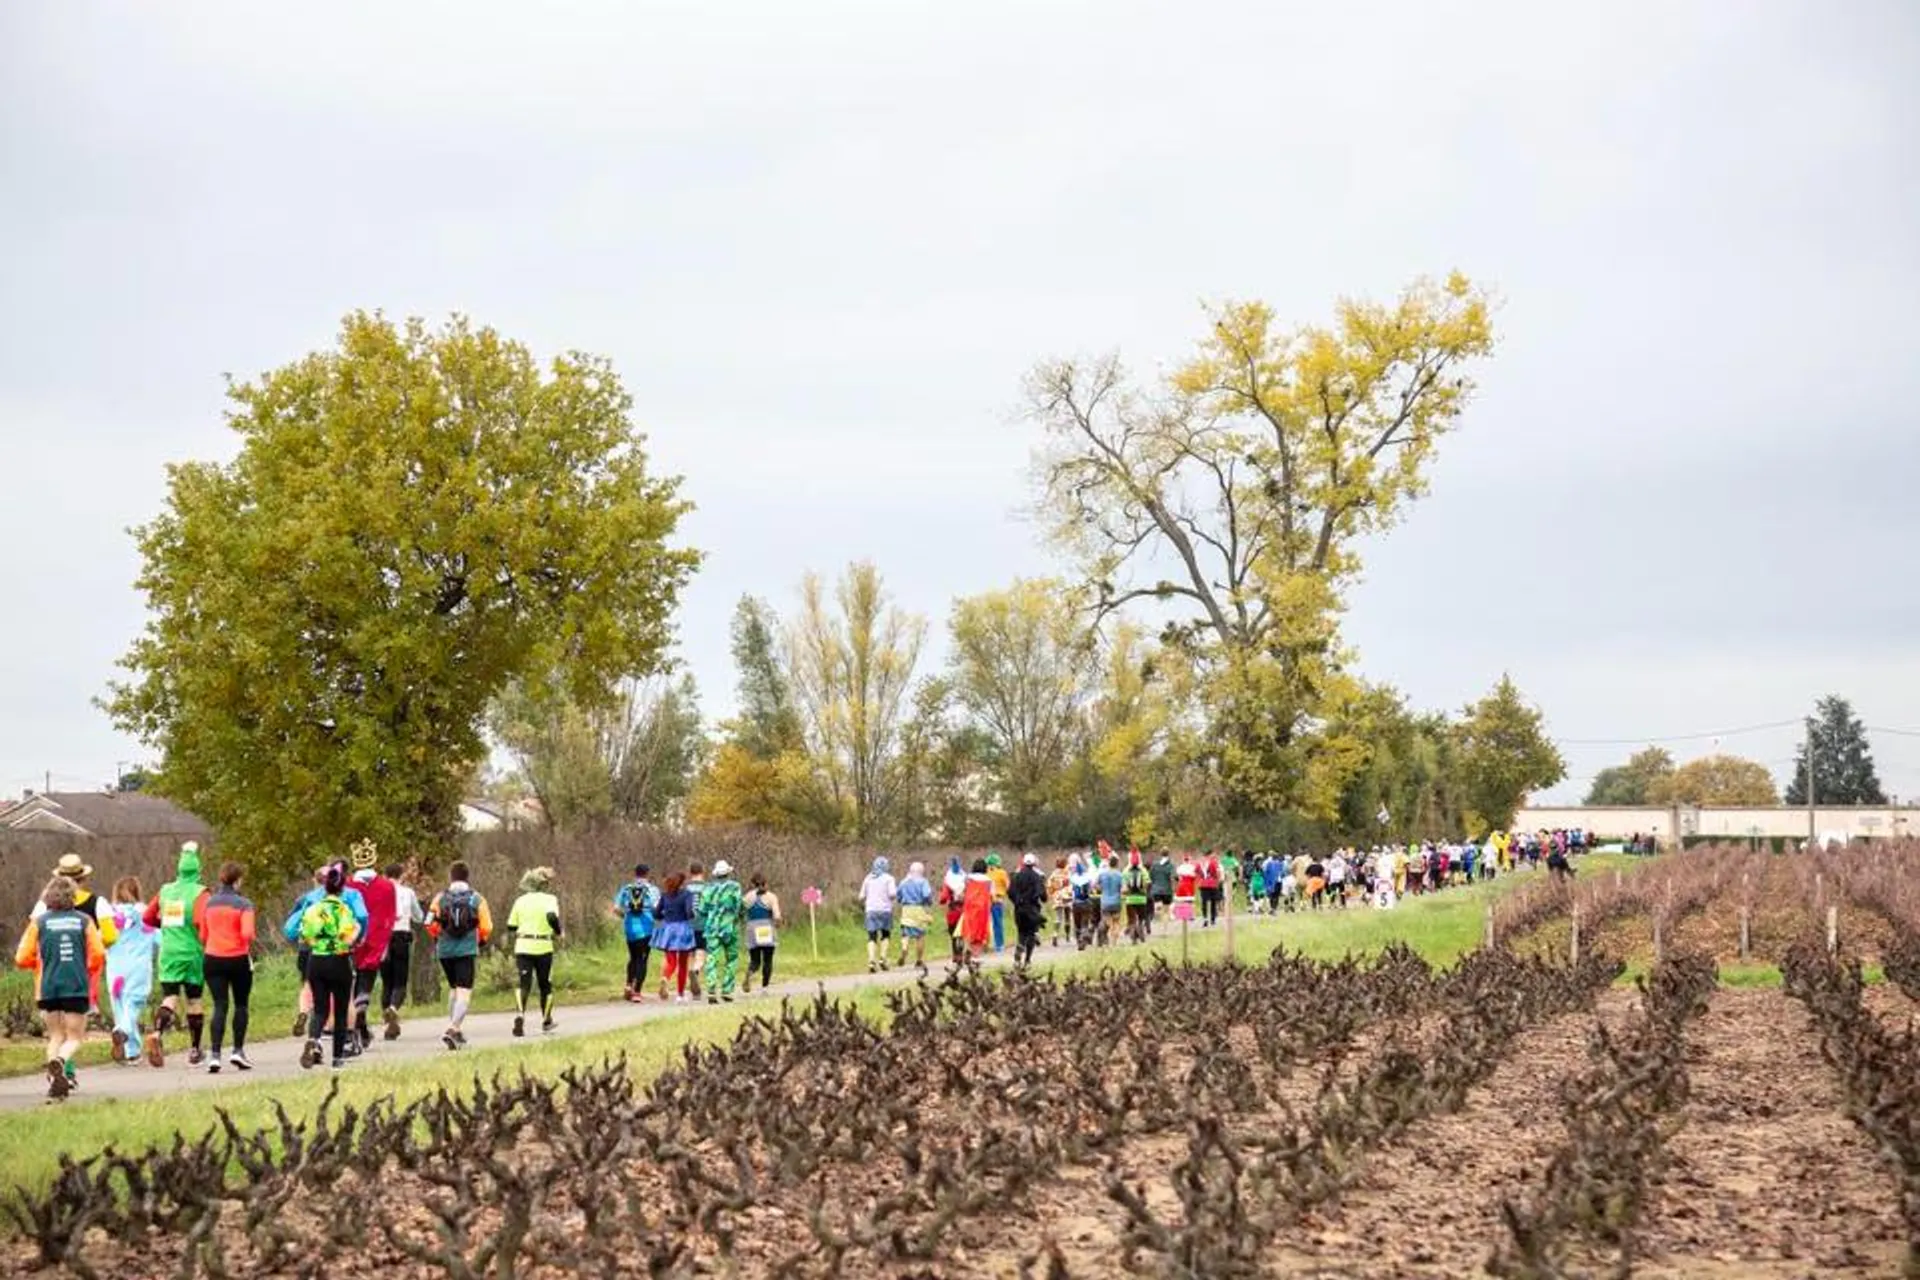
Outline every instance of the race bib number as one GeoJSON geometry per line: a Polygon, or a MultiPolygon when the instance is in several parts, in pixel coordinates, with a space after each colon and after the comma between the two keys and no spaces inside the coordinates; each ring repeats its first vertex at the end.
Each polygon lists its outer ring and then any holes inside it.
{"type": "Polygon", "coordinates": [[[750,946],[760,948],[771,947],[775,945],[775,929],[771,923],[763,922],[756,922],[750,926],[750,946]]]}
{"type": "Polygon", "coordinates": [[[178,900],[167,900],[162,902],[160,916],[163,927],[176,928],[183,927],[186,922],[186,905],[178,900]]]}

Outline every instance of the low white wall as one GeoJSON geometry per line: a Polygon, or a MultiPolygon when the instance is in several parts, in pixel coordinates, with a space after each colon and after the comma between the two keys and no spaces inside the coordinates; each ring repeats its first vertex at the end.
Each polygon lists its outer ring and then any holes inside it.
{"type": "MultiPolygon", "coordinates": [[[[1676,836],[1777,837],[1806,837],[1809,832],[1808,810],[1803,807],[1676,807],[1547,806],[1523,808],[1514,819],[1516,830],[1577,828],[1604,836],[1627,836],[1636,832],[1653,834],[1662,846],[1671,844],[1676,836]]],[[[1920,809],[1908,806],[1818,807],[1814,811],[1813,828],[1821,837],[1870,838],[1920,836],[1920,809]]]]}

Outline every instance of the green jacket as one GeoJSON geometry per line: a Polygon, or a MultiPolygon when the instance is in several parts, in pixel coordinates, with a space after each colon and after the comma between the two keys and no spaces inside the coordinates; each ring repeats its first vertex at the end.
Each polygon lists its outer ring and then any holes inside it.
{"type": "Polygon", "coordinates": [[[199,921],[208,891],[200,880],[201,865],[197,846],[190,844],[183,848],[178,860],[176,879],[161,887],[154,901],[153,914],[160,929],[159,980],[163,983],[201,984],[204,979],[204,951],[199,932],[199,921]]]}
{"type": "Polygon", "coordinates": [[[707,882],[705,892],[700,896],[698,908],[701,932],[710,943],[730,941],[738,937],[744,910],[744,895],[739,882],[729,877],[707,882]]]}

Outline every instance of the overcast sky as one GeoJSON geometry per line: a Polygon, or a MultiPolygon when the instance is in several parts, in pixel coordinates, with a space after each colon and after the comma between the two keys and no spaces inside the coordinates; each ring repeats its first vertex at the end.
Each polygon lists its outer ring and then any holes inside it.
{"type": "MultiPolygon", "coordinates": [[[[904,602],[943,623],[950,598],[1054,567],[1021,517],[1034,431],[1013,418],[1022,371],[1041,356],[1117,348],[1139,369],[1185,355],[1203,326],[1201,302],[1251,296],[1298,322],[1322,320],[1339,294],[1391,295],[1414,276],[1458,267],[1501,294],[1500,345],[1460,431],[1441,448],[1430,497],[1368,555],[1347,625],[1365,671],[1431,708],[1458,708],[1509,670],[1563,739],[1644,739],[1787,720],[1837,690],[1872,724],[1920,730],[1920,504],[1920,6],[1910,1],[1538,4],[782,3],[0,5],[0,547],[0,792],[99,784],[140,751],[91,706],[143,618],[128,527],[158,510],[167,461],[231,456],[220,374],[251,375],[330,342],[346,310],[471,315],[547,353],[584,347],[616,361],[662,468],[683,474],[698,511],[684,531],[710,557],[680,612],[684,651],[714,713],[732,703],[725,623],[743,591],[789,605],[802,572],[872,556],[904,602]]],[[[1876,737],[1888,790],[1920,796],[1920,737],[1876,737]]],[[[1798,733],[1782,728],[1723,741],[1783,772],[1798,733]]],[[[1568,745],[1571,796],[1632,745],[1568,745]]]]}

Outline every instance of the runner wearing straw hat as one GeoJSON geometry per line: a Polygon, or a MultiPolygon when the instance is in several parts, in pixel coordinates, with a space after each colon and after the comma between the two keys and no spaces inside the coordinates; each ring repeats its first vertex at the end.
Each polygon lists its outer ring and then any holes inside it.
{"type": "MultiPolygon", "coordinates": [[[[111,904],[91,890],[90,880],[94,870],[79,854],[67,853],[60,858],[51,873],[51,878],[64,878],[74,883],[74,909],[95,919],[103,946],[110,948],[117,939],[118,931],[111,904]]],[[[89,996],[90,1012],[97,1012],[99,1008],[99,973],[92,974],[89,996]]],[[[35,902],[30,918],[37,921],[47,910],[44,898],[35,902]]]]}

